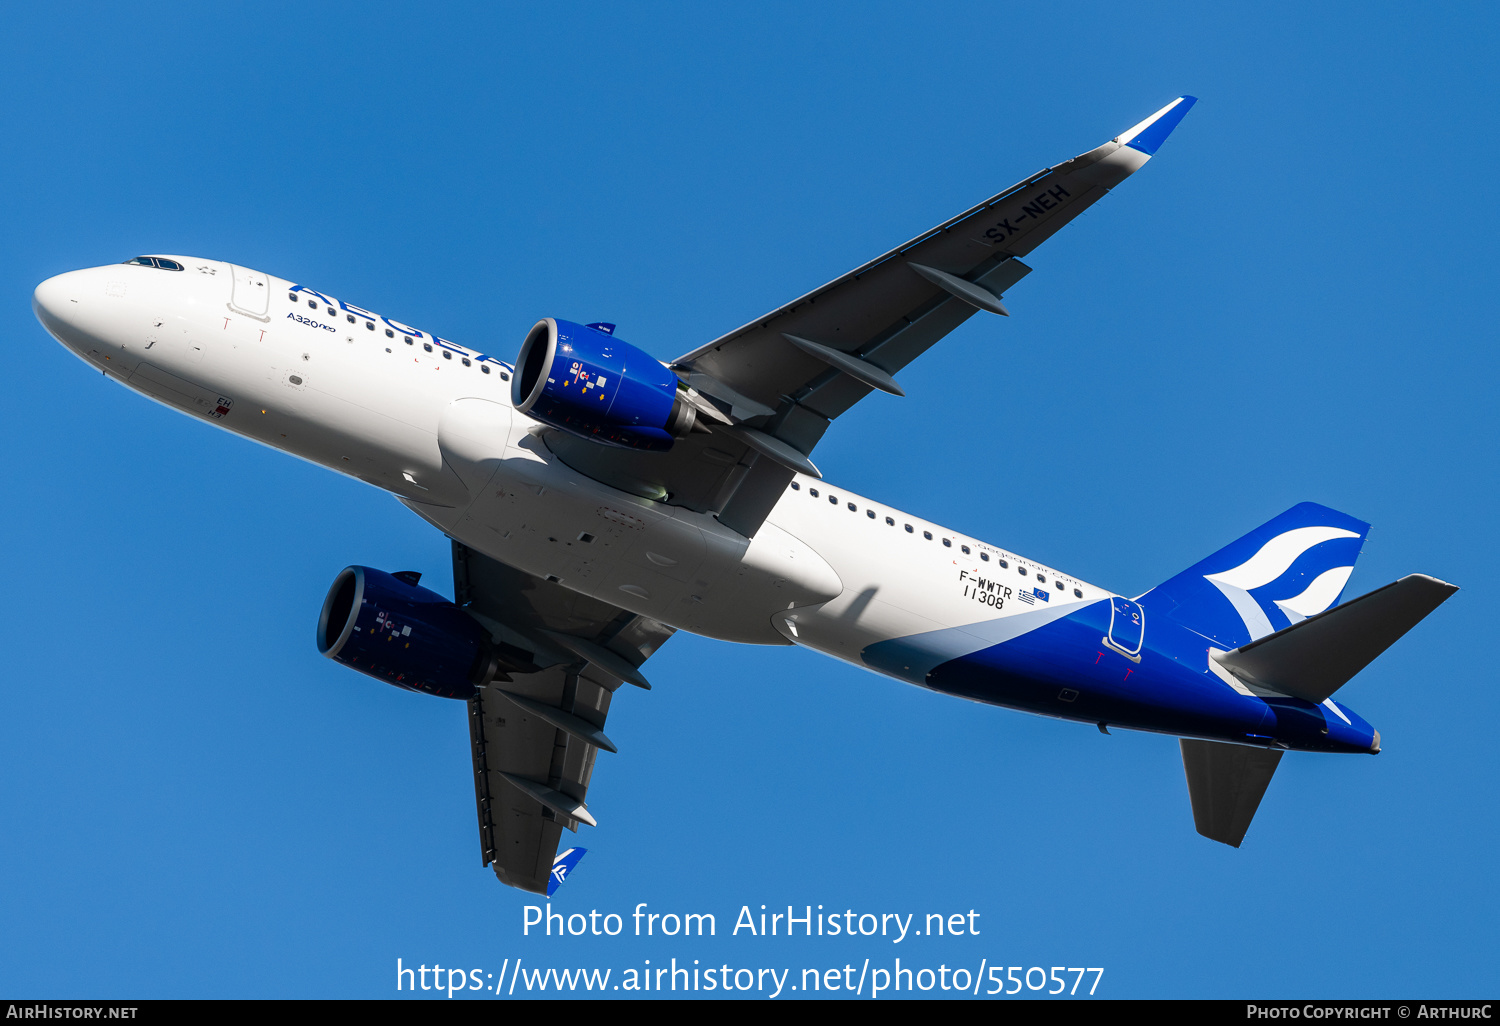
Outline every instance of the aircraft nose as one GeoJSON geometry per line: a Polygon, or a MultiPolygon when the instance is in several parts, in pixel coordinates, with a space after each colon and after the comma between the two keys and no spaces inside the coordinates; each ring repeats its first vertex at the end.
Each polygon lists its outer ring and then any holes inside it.
{"type": "Polygon", "coordinates": [[[80,279],[83,272],[71,271],[46,279],[35,288],[33,295],[33,310],[40,321],[51,330],[55,322],[64,326],[79,304],[82,292],[80,279]]]}
{"type": "Polygon", "coordinates": [[[69,290],[68,281],[72,272],[55,276],[44,281],[35,288],[33,295],[33,308],[39,318],[44,318],[57,315],[53,312],[58,309],[60,302],[65,302],[69,290]]]}
{"type": "Polygon", "coordinates": [[[91,274],[88,270],[76,270],[57,275],[42,282],[34,289],[32,306],[35,315],[50,334],[73,349],[83,341],[81,322],[86,291],[84,287],[91,274]]]}

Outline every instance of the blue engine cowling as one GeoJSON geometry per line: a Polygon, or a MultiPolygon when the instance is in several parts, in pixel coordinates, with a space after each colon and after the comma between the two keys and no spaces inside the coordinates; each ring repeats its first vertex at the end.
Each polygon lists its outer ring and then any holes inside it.
{"type": "Polygon", "coordinates": [[[331,587],[320,615],[317,640],[320,653],[357,671],[402,688],[448,698],[469,699],[477,687],[495,676],[496,660],[484,628],[451,602],[434,592],[374,568],[351,566],[341,572],[331,587]]]}
{"type": "Polygon", "coordinates": [[[625,448],[664,451],[693,429],[697,410],[678,395],[678,380],[672,371],[644,352],[599,329],[549,317],[535,324],[519,351],[512,383],[512,400],[516,410],[546,424],[586,439],[625,448]]]}

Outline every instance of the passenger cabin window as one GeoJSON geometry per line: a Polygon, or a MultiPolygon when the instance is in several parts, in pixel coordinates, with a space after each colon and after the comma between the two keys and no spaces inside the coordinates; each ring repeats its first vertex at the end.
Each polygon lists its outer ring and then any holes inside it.
{"type": "Polygon", "coordinates": [[[951,539],[945,538],[942,540],[945,547],[951,547],[952,545],[951,539]]]}
{"type": "MultiPolygon", "coordinates": [[[[490,373],[490,367],[487,365],[481,365],[481,369],[483,373],[488,374],[490,373]]],[[[504,377],[504,375],[501,376],[504,377]]]]}
{"type": "Polygon", "coordinates": [[[875,511],[867,509],[866,512],[868,518],[873,519],[876,517],[875,511]]]}
{"type": "Polygon", "coordinates": [[[914,530],[911,524],[907,524],[903,526],[907,533],[913,533],[914,530]]]}
{"type": "Polygon", "coordinates": [[[815,498],[819,496],[819,491],[815,488],[810,488],[809,491],[810,496],[815,498]]]}
{"type": "Polygon", "coordinates": [[[348,323],[356,323],[356,318],[351,314],[346,314],[346,319],[348,323]]]}
{"type": "Polygon", "coordinates": [[[1018,573],[1022,576],[1027,576],[1027,569],[1023,566],[1018,566],[1018,573]]]}
{"type": "Polygon", "coordinates": [[[989,561],[990,558],[988,553],[981,551],[980,555],[981,561],[989,561]]]}
{"type": "Polygon", "coordinates": [[[423,347],[426,352],[433,352],[432,347],[430,343],[424,343],[423,347]]]}
{"type": "MultiPolygon", "coordinates": [[[[390,338],[394,338],[394,330],[387,328],[385,332],[386,337],[390,338]]],[[[408,338],[408,343],[410,340],[408,338]]]]}
{"type": "Polygon", "coordinates": [[[792,490],[800,490],[800,483],[793,481],[791,485],[792,490]]]}
{"type": "Polygon", "coordinates": [[[445,349],[443,352],[443,358],[447,360],[452,360],[452,355],[451,351],[445,349]]]}
{"type": "Polygon", "coordinates": [[[999,566],[1004,569],[1009,567],[1008,561],[1002,558],[999,562],[999,566]]]}
{"type": "Polygon", "coordinates": [[[970,548],[966,545],[961,546],[961,550],[963,554],[970,554],[970,548]]]}
{"type": "Polygon", "coordinates": [[[367,330],[374,330],[375,327],[372,321],[366,321],[367,330]]]}
{"type": "Polygon", "coordinates": [[[465,357],[462,360],[462,364],[466,367],[471,366],[471,362],[469,358],[465,357]]]}
{"type": "Polygon", "coordinates": [[[891,517],[887,516],[885,519],[886,524],[889,526],[894,526],[896,521],[891,517]]]}
{"type": "Polygon", "coordinates": [[[930,531],[925,531],[924,529],[923,533],[923,537],[927,540],[932,540],[932,535],[930,531]]]}
{"type": "Polygon", "coordinates": [[[1082,599],[1083,595],[1081,589],[1076,588],[1073,591],[1075,597],[1082,599]]]}
{"type": "Polygon", "coordinates": [[[856,504],[852,503],[847,503],[847,507],[849,511],[856,511],[857,513],[857,508],[856,504]]]}

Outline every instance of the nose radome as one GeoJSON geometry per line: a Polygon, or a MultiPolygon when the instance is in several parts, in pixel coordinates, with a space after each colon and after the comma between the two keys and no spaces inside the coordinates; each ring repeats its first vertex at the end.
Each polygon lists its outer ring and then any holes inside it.
{"type": "Polygon", "coordinates": [[[49,320],[60,320],[64,314],[64,307],[69,301],[78,299],[78,287],[77,272],[67,272],[45,280],[35,288],[33,296],[33,310],[44,325],[50,327],[49,320]]]}
{"type": "Polygon", "coordinates": [[[92,283],[97,286],[97,269],[86,269],[67,272],[47,279],[36,287],[33,294],[33,311],[47,331],[66,346],[75,350],[89,341],[88,334],[83,323],[85,317],[84,304],[93,298],[88,286],[92,283]]]}

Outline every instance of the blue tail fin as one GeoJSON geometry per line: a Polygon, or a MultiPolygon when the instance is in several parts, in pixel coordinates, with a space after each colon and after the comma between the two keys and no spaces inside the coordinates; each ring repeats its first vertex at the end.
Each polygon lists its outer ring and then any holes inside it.
{"type": "Polygon", "coordinates": [[[1371,525],[1316,503],[1301,503],[1141,596],[1138,602],[1148,610],[1171,619],[1215,641],[1224,650],[1234,649],[1332,607],[1339,601],[1371,525]]]}

